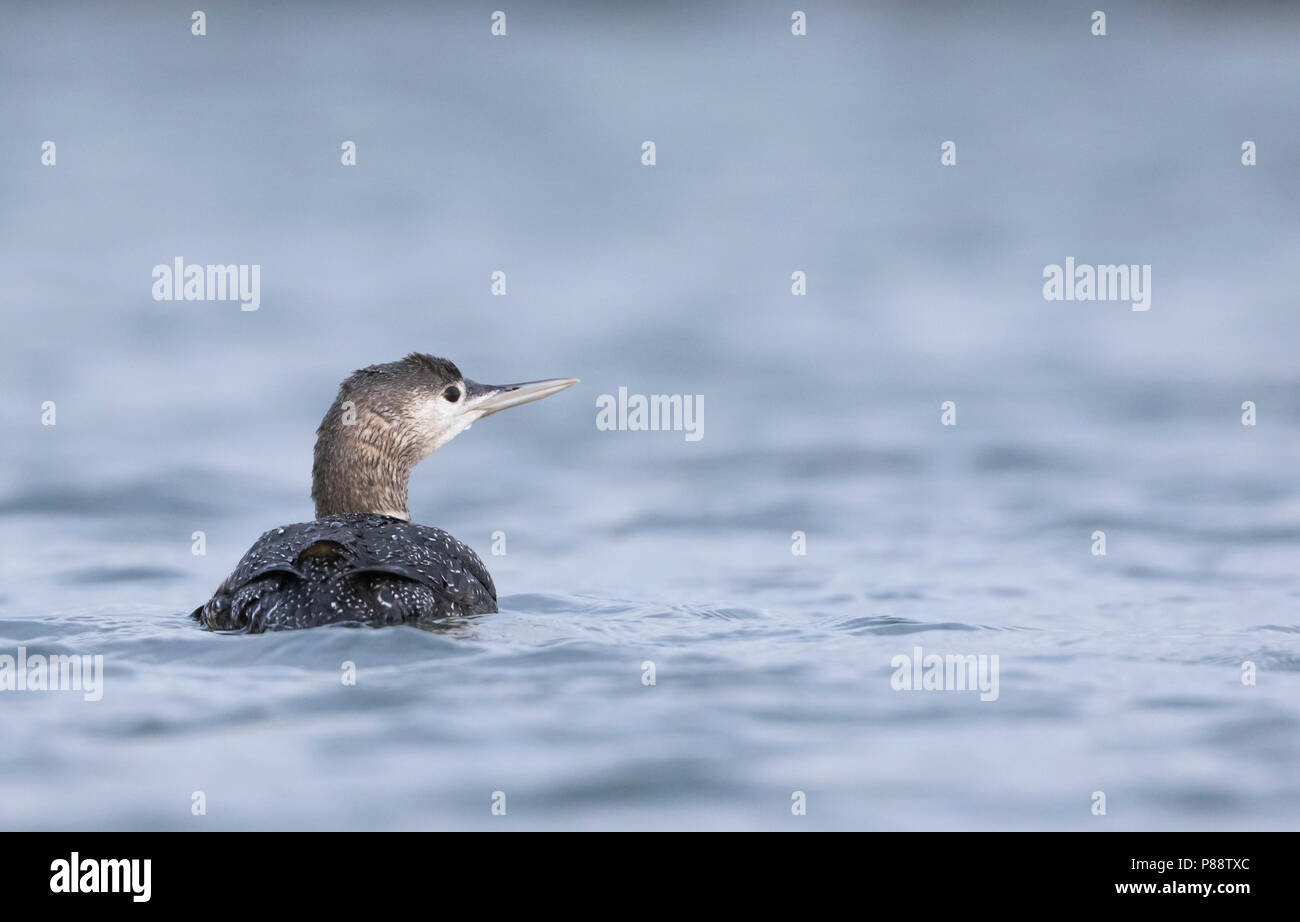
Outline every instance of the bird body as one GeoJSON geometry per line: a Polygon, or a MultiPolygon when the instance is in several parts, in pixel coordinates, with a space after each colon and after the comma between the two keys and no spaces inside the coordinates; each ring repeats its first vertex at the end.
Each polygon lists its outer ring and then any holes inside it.
{"type": "Polygon", "coordinates": [[[428,624],[444,619],[497,611],[497,595],[491,576],[473,550],[443,530],[411,522],[406,500],[411,468],[478,419],[507,408],[554,394],[578,382],[570,377],[502,386],[482,385],[464,378],[451,361],[414,353],[400,361],[361,369],[345,380],[318,430],[312,488],[317,519],[273,529],[262,535],[206,604],[193,611],[192,617],[213,631],[254,633],[348,623],[378,626],[401,623],[428,624]]]}
{"type": "Polygon", "coordinates": [[[206,605],[196,611],[195,617],[211,630],[257,633],[268,630],[286,630],[343,622],[376,625],[419,623],[497,611],[496,590],[490,575],[474,551],[442,529],[377,514],[342,514],[273,529],[261,536],[206,605]]]}

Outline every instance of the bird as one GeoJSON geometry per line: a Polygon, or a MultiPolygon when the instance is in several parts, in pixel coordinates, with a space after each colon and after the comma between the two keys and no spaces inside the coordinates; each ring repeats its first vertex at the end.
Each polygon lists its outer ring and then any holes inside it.
{"type": "Polygon", "coordinates": [[[412,353],[399,360],[358,369],[344,380],[317,430],[312,477],[315,520],[270,529],[257,540],[207,602],[190,615],[209,631],[228,633],[258,633],[339,624],[380,626],[396,624],[432,625],[459,617],[497,612],[497,592],[489,572],[472,549],[442,529],[412,522],[407,504],[409,476],[416,465],[476,421],[500,411],[558,393],[578,383],[576,378],[556,378],[505,385],[484,385],[465,378],[452,361],[423,353],[412,353]]]}

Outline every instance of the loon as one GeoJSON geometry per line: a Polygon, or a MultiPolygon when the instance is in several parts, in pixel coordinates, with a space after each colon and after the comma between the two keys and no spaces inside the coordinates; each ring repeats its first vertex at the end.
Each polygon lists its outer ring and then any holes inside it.
{"type": "Polygon", "coordinates": [[[277,528],[262,534],[207,603],[190,615],[211,631],[243,633],[298,629],[338,623],[375,625],[426,623],[452,617],[496,612],[497,593],[490,575],[475,552],[442,529],[411,523],[407,503],[409,476],[415,465],[479,419],[505,409],[552,395],[579,382],[573,378],[558,378],[507,385],[483,385],[463,377],[452,361],[415,352],[398,361],[366,367],[347,377],[318,428],[314,454],[312,495],[316,520],[277,528]]]}

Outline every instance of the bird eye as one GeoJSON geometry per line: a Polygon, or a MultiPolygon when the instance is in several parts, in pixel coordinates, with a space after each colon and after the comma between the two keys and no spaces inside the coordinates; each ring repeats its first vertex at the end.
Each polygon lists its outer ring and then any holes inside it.
{"type": "Polygon", "coordinates": [[[454,403],[458,401],[460,397],[460,390],[455,386],[449,386],[444,392],[443,396],[450,402],[454,403]]]}

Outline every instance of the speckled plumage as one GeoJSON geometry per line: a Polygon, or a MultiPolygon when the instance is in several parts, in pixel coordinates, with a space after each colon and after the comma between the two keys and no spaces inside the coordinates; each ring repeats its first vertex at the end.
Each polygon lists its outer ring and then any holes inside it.
{"type": "Polygon", "coordinates": [[[496,591],[491,577],[474,551],[441,529],[376,514],[341,514],[270,530],[261,536],[210,600],[191,615],[211,630],[252,633],[303,628],[335,623],[360,623],[374,626],[420,622],[496,611],[496,591]]]}

